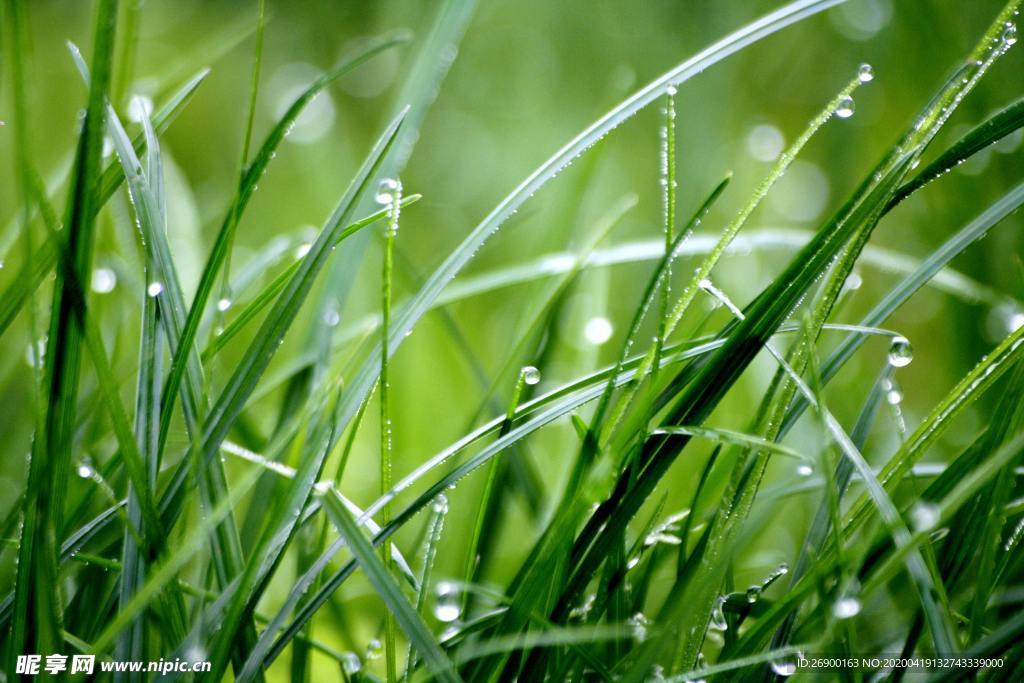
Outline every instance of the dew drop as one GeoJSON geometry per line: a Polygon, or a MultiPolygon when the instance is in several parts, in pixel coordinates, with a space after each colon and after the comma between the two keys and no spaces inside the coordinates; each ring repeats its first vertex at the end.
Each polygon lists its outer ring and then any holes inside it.
{"type": "Polygon", "coordinates": [[[677,93],[677,87],[674,85],[668,85],[666,89],[666,94],[671,97],[675,96],[677,93]]]}
{"type": "Polygon", "coordinates": [[[398,189],[398,183],[395,179],[389,178],[384,178],[379,185],[375,197],[377,203],[385,206],[389,206],[394,202],[395,194],[398,189]]]}
{"type": "Polygon", "coordinates": [[[432,510],[438,514],[444,514],[448,512],[448,498],[443,494],[439,494],[434,500],[432,504],[432,510]]]}
{"type": "Polygon", "coordinates": [[[803,477],[808,477],[812,475],[814,471],[812,466],[805,463],[797,466],[796,470],[797,474],[803,477]]]}
{"type": "Polygon", "coordinates": [[[1008,47],[1014,45],[1017,41],[1017,30],[1016,25],[1011,22],[1007,22],[1005,29],[1002,35],[1002,41],[1004,46],[1008,47]]]}
{"type": "Polygon", "coordinates": [[[349,651],[341,654],[341,662],[344,673],[351,675],[359,673],[362,667],[362,663],[358,656],[354,653],[349,651]]]}
{"type": "Polygon", "coordinates": [[[770,663],[771,670],[777,675],[784,677],[791,677],[796,671],[796,665],[794,662],[787,660],[777,660],[770,663]]]}
{"type": "Polygon", "coordinates": [[[99,268],[93,271],[91,279],[91,288],[94,292],[103,294],[111,292],[115,288],[117,281],[117,277],[113,270],[106,268],[99,268]]]}
{"type": "Polygon", "coordinates": [[[627,621],[630,628],[633,639],[637,642],[642,642],[647,638],[650,621],[643,613],[638,612],[631,617],[627,621]]]}
{"type": "Polygon", "coordinates": [[[333,308],[328,308],[323,315],[323,321],[326,326],[330,327],[334,327],[338,325],[340,321],[340,315],[337,309],[333,308]]]}
{"type": "Polygon", "coordinates": [[[835,113],[838,117],[844,119],[849,118],[855,113],[855,104],[852,97],[846,96],[841,99],[836,106],[835,113]]]}
{"type": "Polygon", "coordinates": [[[896,367],[904,367],[910,364],[913,359],[913,349],[908,339],[902,336],[895,336],[892,340],[888,354],[888,361],[891,366],[896,367]]]}
{"type": "Polygon", "coordinates": [[[157,297],[164,291],[164,284],[158,281],[154,281],[148,285],[147,292],[148,296],[153,297],[157,297]]]}
{"type": "Polygon", "coordinates": [[[541,373],[535,366],[526,366],[522,368],[521,372],[524,383],[528,385],[535,385],[539,383],[541,378],[541,373]]]}
{"type": "Polygon", "coordinates": [[[873,69],[870,64],[864,63],[859,66],[858,71],[858,78],[862,84],[872,81],[874,77],[873,69]]]}
{"type": "Polygon", "coordinates": [[[754,603],[761,597],[762,587],[759,585],[752,585],[745,591],[747,602],[750,603],[754,603]]]}
{"type": "Polygon", "coordinates": [[[301,259],[307,255],[311,249],[312,244],[308,243],[304,243],[295,249],[295,259],[301,259]]]}
{"type": "Polygon", "coordinates": [[[458,588],[454,583],[445,581],[437,583],[434,610],[434,614],[437,619],[442,622],[449,623],[454,621],[459,618],[461,612],[460,603],[460,592],[458,588]]]}
{"type": "Polygon", "coordinates": [[[87,461],[83,460],[79,464],[77,468],[77,472],[78,476],[84,479],[88,479],[92,477],[94,473],[94,471],[92,467],[87,461]]]}
{"type": "Polygon", "coordinates": [[[859,600],[853,597],[843,597],[835,602],[832,608],[832,612],[834,617],[841,620],[852,618],[858,614],[861,610],[861,604],[859,600]]]}
{"type": "Polygon", "coordinates": [[[602,316],[596,316],[588,320],[584,327],[584,337],[590,344],[597,345],[601,345],[608,341],[611,337],[613,332],[613,327],[610,321],[606,318],[602,316]]]}
{"type": "Polygon", "coordinates": [[[378,639],[374,638],[369,641],[367,645],[365,658],[369,660],[377,659],[381,657],[383,650],[382,642],[378,639]]]}
{"type": "Polygon", "coordinates": [[[231,299],[225,298],[221,298],[217,303],[217,310],[223,312],[227,311],[231,307],[232,303],[231,299]]]}
{"type": "Polygon", "coordinates": [[[729,627],[724,612],[724,606],[725,600],[724,596],[719,596],[716,600],[715,604],[710,615],[709,628],[716,631],[726,631],[729,627]]]}

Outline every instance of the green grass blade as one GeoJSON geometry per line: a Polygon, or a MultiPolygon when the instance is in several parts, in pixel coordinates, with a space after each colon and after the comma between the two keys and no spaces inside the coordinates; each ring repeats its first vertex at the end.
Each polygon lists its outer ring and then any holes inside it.
{"type": "Polygon", "coordinates": [[[354,519],[335,494],[327,494],[323,500],[325,509],[382,600],[406,634],[416,647],[425,664],[430,668],[432,675],[443,681],[456,682],[461,680],[454,670],[452,664],[395,582],[375,552],[373,546],[363,533],[354,519]]]}
{"type": "MultiPolygon", "coordinates": [[[[10,677],[15,677],[14,656],[29,651],[58,652],[63,644],[57,566],[60,548],[57,536],[63,526],[61,515],[65,496],[74,431],[83,332],[74,318],[69,293],[73,283],[62,282],[55,288],[47,346],[45,374],[49,404],[42,433],[36,433],[30,462],[17,570],[14,612],[8,642],[10,677]]],[[[67,249],[79,281],[90,271],[97,202],[95,184],[100,171],[105,97],[110,78],[116,16],[116,1],[104,0],[97,7],[93,50],[97,73],[89,92],[86,117],[78,143],[74,173],[68,204],[66,236],[67,249]]]]}

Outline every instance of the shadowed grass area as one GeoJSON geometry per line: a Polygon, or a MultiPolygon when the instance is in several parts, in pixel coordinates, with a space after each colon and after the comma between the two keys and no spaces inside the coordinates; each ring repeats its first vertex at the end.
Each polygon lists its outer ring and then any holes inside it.
{"type": "Polygon", "coordinates": [[[148,662],[203,663],[160,669],[167,680],[724,681],[1020,678],[1024,351],[1020,243],[1022,100],[1017,34],[1020,0],[922,9],[879,0],[793,0],[754,18],[745,3],[620,9],[532,2],[515,8],[471,0],[324,8],[259,0],[249,5],[97,1],[88,16],[76,3],[4,1],[0,200],[1,383],[8,397],[1,511],[0,622],[7,679],[45,668],[47,655],[94,655],[99,680],[154,680],[148,662]],[[607,62],[628,47],[654,76],[645,86],[633,66],[607,62]],[[143,662],[141,670],[111,670],[113,662],[143,662]]]}

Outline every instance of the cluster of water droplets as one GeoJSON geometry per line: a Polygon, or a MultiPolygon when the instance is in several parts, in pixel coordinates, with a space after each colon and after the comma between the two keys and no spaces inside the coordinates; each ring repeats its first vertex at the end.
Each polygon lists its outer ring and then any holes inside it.
{"type": "Polygon", "coordinates": [[[627,620],[631,635],[634,641],[638,643],[645,641],[648,636],[649,629],[651,625],[651,621],[641,612],[637,612],[627,620]]]}

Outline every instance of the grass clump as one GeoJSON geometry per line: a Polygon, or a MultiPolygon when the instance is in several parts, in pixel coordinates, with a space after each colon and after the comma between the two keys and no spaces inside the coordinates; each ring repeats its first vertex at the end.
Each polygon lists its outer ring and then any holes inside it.
{"type": "MultiPolygon", "coordinates": [[[[402,180],[412,177],[427,114],[476,8],[467,0],[444,1],[399,76],[396,105],[350,170],[346,188],[314,234],[251,247],[247,229],[274,212],[254,194],[290,134],[332,89],[403,50],[410,36],[394,33],[370,40],[293,93],[266,127],[258,113],[272,64],[275,8],[256,3],[249,85],[235,105],[241,154],[197,265],[175,243],[181,199],[169,133],[202,96],[216,64],[171,87],[158,109],[126,96],[147,43],[139,35],[146,8],[97,0],[88,52],[69,44],[85,102],[66,179],[43,183],[44,160],[33,155],[30,9],[12,0],[3,4],[10,126],[11,233],[0,310],[0,332],[11,349],[29,339],[29,366],[6,374],[28,400],[25,415],[27,462],[4,512],[3,661],[12,681],[25,654],[86,653],[101,661],[208,661],[202,680],[525,680],[736,680],[926,674],[938,680],[1015,680],[1020,675],[1021,474],[1024,325],[1017,319],[919,414],[905,409],[900,379],[916,353],[892,315],[928,287],[1004,309],[1016,300],[949,266],[1021,207],[1024,187],[986,176],[1000,197],[967,202],[975,217],[919,258],[871,242],[911,205],[950,182],[945,174],[1020,135],[1024,105],[1017,99],[946,140],[949,120],[985,85],[1004,97],[1020,97],[997,67],[1015,44],[1019,0],[997,9],[975,44],[903,124],[829,217],[798,232],[749,225],[835,120],[854,117],[854,98],[876,75],[866,63],[838,78],[817,114],[801,111],[802,132],[778,152],[759,183],[709,171],[685,153],[688,80],[843,2],[797,0],[743,26],[624,98],[521,181],[423,278],[398,226],[431,203],[430,193],[404,194],[402,180]],[[620,126],[662,103],[657,227],[646,242],[611,241],[646,199],[641,186],[604,203],[594,228],[581,227],[620,126]],[[473,257],[542,187],[556,195],[568,180],[566,226],[547,227],[554,254],[529,249],[529,262],[462,275],[473,257]],[[732,298],[727,256],[746,246],[787,255],[765,283],[732,298]],[[496,345],[472,299],[514,289],[520,318],[496,345]],[[566,338],[567,323],[585,307],[622,312],[626,325],[596,315],[585,326],[589,343],[615,351],[598,355],[566,338]],[[902,276],[866,304],[858,268],[867,263],[902,276]],[[614,290],[605,267],[648,262],[639,288],[614,290]],[[870,662],[815,672],[805,662],[821,656],[870,662]],[[440,348],[454,349],[470,379],[443,370],[440,348]],[[767,552],[758,538],[788,539],[784,551],[767,552]],[[436,344],[434,351],[406,341],[414,331],[436,344]],[[378,257],[382,267],[369,279],[359,266],[378,257]],[[882,363],[865,352],[881,343],[888,351],[882,363]],[[925,665],[869,663],[921,657],[925,665]],[[116,283],[117,311],[102,304],[116,283]],[[412,426],[425,409],[430,430],[412,426]],[[552,182],[578,159],[569,179],[552,182]],[[111,245],[110,230],[131,238],[111,245]]],[[[949,322],[938,317],[923,326],[938,335],[949,322]]],[[[297,186],[339,176],[311,172],[297,186]]],[[[151,673],[101,674],[141,681],[151,673]]]]}

